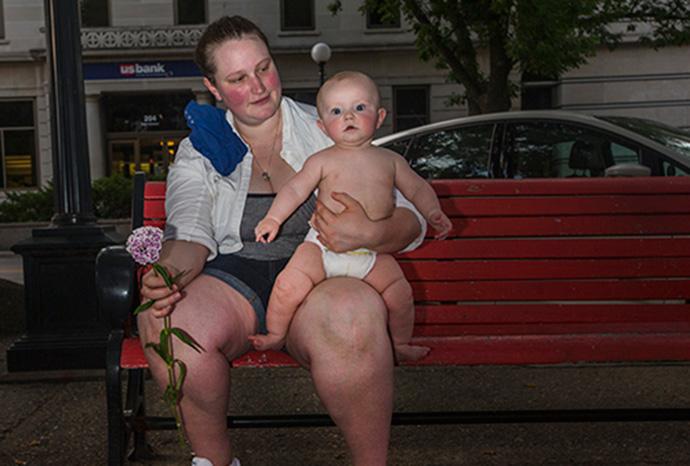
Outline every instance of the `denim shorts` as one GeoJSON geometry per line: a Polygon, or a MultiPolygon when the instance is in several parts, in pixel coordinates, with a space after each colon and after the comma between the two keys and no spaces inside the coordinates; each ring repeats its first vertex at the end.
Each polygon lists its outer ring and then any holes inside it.
{"type": "Polygon", "coordinates": [[[258,332],[263,334],[267,333],[266,326],[266,311],[270,295],[277,276],[288,262],[289,258],[265,261],[245,258],[232,254],[218,255],[218,256],[206,264],[202,273],[215,277],[224,282],[244,296],[252,306],[256,314],[259,326],[258,332]]]}

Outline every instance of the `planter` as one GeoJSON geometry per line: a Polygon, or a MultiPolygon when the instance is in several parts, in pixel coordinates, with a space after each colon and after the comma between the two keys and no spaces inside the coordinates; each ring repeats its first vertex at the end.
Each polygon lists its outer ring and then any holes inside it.
{"type": "MultiPolygon", "coordinates": [[[[23,222],[21,223],[0,223],[0,250],[9,250],[15,244],[32,236],[32,229],[43,228],[50,226],[51,222],[23,222]]],[[[131,219],[105,219],[96,221],[98,225],[109,226],[114,226],[116,231],[122,238],[123,242],[131,231],[131,219]]]]}

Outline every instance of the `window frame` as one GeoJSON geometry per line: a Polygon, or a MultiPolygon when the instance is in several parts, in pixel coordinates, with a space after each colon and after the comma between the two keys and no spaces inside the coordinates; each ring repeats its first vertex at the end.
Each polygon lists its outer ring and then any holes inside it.
{"type": "Polygon", "coordinates": [[[39,181],[40,177],[38,160],[39,154],[37,119],[37,111],[35,99],[1,99],[0,104],[12,102],[26,102],[31,106],[32,116],[32,126],[0,126],[0,163],[1,167],[0,180],[0,190],[7,191],[27,189],[31,189],[39,187],[39,181]],[[31,131],[33,134],[33,151],[31,163],[31,174],[32,182],[31,186],[11,187],[6,186],[8,177],[6,162],[6,150],[5,133],[14,131],[31,131]]]}
{"type": "Polygon", "coordinates": [[[398,11],[397,22],[394,24],[383,24],[385,23],[376,24],[372,23],[372,15],[368,9],[365,14],[365,25],[366,29],[370,31],[391,30],[397,30],[401,29],[402,25],[402,15],[400,10],[398,11]]]}
{"type": "MultiPolygon", "coordinates": [[[[392,91],[393,113],[392,118],[393,132],[397,132],[406,129],[430,123],[430,103],[431,97],[430,86],[426,84],[412,84],[410,85],[392,85],[392,91]],[[400,129],[399,118],[400,117],[398,109],[398,91],[405,90],[410,90],[413,89],[419,89],[424,91],[425,95],[425,113],[423,116],[424,122],[413,126],[400,129]]],[[[417,116],[416,114],[411,114],[407,117],[412,117],[417,116]]]]}
{"type": "Polygon", "coordinates": [[[88,29],[91,28],[103,28],[112,26],[112,4],[111,0],[103,0],[106,4],[106,10],[107,20],[105,25],[83,25],[83,19],[81,15],[81,6],[84,0],[79,0],[79,15],[80,13],[79,19],[80,27],[88,29]]]}
{"type": "Polygon", "coordinates": [[[180,23],[179,10],[179,2],[182,0],[174,0],[173,5],[173,12],[174,24],[181,26],[187,26],[203,24],[208,24],[209,18],[209,9],[208,0],[203,0],[200,2],[196,1],[203,6],[204,10],[204,17],[202,23],[180,23]]]}
{"type": "Polygon", "coordinates": [[[6,39],[5,23],[4,18],[4,0],[0,0],[0,40],[2,40],[6,39]]]}
{"type": "MultiPolygon", "coordinates": [[[[612,144],[617,144],[636,152],[638,157],[638,163],[652,168],[652,176],[658,175],[660,168],[654,168],[654,165],[645,163],[645,155],[649,148],[638,142],[600,128],[590,126],[571,121],[558,119],[545,119],[536,118],[520,120],[509,120],[505,122],[501,146],[499,162],[502,178],[512,179],[524,179],[522,178],[516,178],[516,161],[514,157],[514,143],[512,139],[516,133],[524,133],[524,131],[516,131],[516,125],[560,125],[571,131],[583,131],[587,137],[580,139],[587,141],[595,141],[599,143],[606,141],[612,144]]],[[[654,158],[665,158],[660,154],[654,152],[654,158]]],[[[561,177],[546,177],[541,179],[564,179],[561,177]]],[[[612,165],[608,165],[609,160],[605,160],[606,165],[604,170],[612,165]]],[[[525,179],[535,179],[539,177],[525,177],[525,179]]],[[[599,177],[590,175],[584,177],[593,178],[599,177]]],[[[617,162],[613,160],[613,165],[617,162]]]]}
{"type": "Polygon", "coordinates": [[[286,3],[290,0],[280,0],[280,32],[307,32],[316,30],[315,5],[315,0],[307,0],[310,4],[310,13],[311,25],[310,27],[296,26],[286,26],[286,18],[285,14],[286,10],[286,3]]]}

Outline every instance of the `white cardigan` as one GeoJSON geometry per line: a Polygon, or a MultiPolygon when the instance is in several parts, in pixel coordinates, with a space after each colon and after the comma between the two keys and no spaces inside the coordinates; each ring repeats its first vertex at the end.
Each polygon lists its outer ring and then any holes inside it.
{"type": "MultiPolygon", "coordinates": [[[[167,217],[164,238],[189,241],[203,245],[210,251],[209,262],[219,254],[237,253],[243,247],[240,237],[240,224],[244,211],[251,175],[253,155],[250,150],[229,176],[222,176],[213,167],[209,160],[193,148],[188,137],[180,142],[173,164],[170,168],[167,179],[166,208],[167,217]]],[[[309,156],[333,144],[316,123],[318,117],[314,107],[296,102],[284,96],[281,102],[283,129],[281,158],[287,162],[293,170],[299,171],[309,156]]],[[[408,208],[416,214],[422,226],[420,235],[405,250],[415,249],[422,242],[426,229],[426,222],[413,205],[396,191],[396,205],[408,208]]],[[[232,112],[228,111],[225,117],[234,129],[232,112]]]]}

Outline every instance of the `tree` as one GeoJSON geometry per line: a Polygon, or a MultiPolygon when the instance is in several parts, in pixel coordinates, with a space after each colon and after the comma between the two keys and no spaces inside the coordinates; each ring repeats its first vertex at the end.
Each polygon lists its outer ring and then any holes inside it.
{"type": "MultiPolygon", "coordinates": [[[[425,61],[433,61],[438,68],[447,70],[449,80],[464,86],[464,95],[454,97],[454,103],[465,100],[470,114],[509,110],[517,87],[511,80],[511,74],[515,69],[524,75],[556,78],[566,71],[580,66],[603,45],[613,48],[619,44],[625,31],[638,31],[642,42],[656,48],[669,45],[681,45],[690,43],[690,3],[686,0],[362,0],[361,11],[379,14],[384,18],[392,18],[401,12],[412,27],[420,57],[425,61]],[[487,61],[482,67],[483,56],[487,61]]],[[[341,0],[336,0],[329,4],[329,8],[335,15],[341,8],[341,0]]]]}

